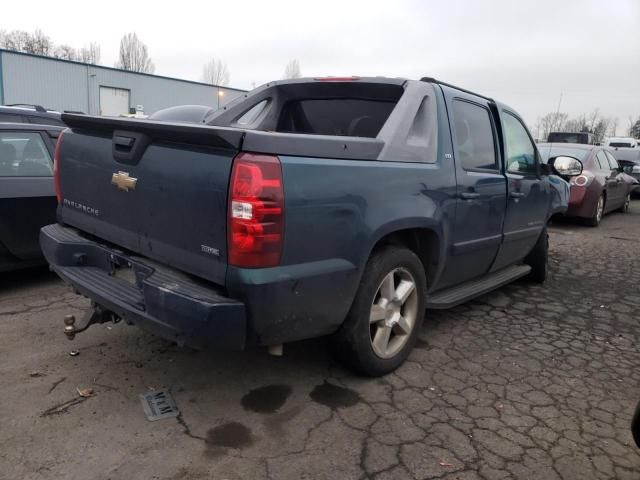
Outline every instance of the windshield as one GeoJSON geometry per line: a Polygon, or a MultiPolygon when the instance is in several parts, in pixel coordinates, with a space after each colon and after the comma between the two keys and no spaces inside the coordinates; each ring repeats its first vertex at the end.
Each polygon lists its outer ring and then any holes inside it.
{"type": "Polygon", "coordinates": [[[577,159],[583,162],[587,157],[591,150],[585,149],[576,148],[572,148],[567,146],[545,145],[539,145],[538,148],[543,162],[546,163],[549,158],[560,156],[569,156],[577,159]]]}

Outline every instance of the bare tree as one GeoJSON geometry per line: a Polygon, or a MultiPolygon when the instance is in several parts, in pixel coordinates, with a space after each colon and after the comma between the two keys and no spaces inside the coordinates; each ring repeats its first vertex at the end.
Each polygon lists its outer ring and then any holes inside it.
{"type": "Polygon", "coordinates": [[[204,65],[201,79],[205,83],[222,86],[227,86],[230,81],[230,72],[227,65],[219,59],[212,58],[211,60],[204,65]]]}
{"type": "Polygon", "coordinates": [[[67,45],[58,45],[53,51],[53,57],[66,60],[78,61],[79,57],[78,53],[75,48],[67,45]]]}
{"type": "Polygon", "coordinates": [[[78,53],[81,62],[92,64],[99,64],[101,55],[101,50],[100,45],[94,42],[91,42],[88,47],[84,47],[80,49],[78,53]]]}
{"type": "Polygon", "coordinates": [[[293,59],[286,65],[284,73],[284,79],[295,79],[301,77],[301,73],[299,61],[297,59],[293,59]]]}
{"type": "Polygon", "coordinates": [[[55,45],[51,38],[45,34],[42,30],[36,29],[34,33],[18,30],[8,31],[0,30],[0,48],[4,48],[8,50],[45,56],[49,56],[62,59],[79,61],[96,64],[100,62],[100,46],[94,42],[90,43],[88,48],[76,49],[68,45],[55,45]]]}
{"type": "Polygon", "coordinates": [[[34,33],[28,36],[25,47],[27,53],[30,53],[38,55],[49,56],[53,48],[53,44],[50,38],[46,35],[39,29],[36,29],[34,33]]]}
{"type": "Polygon", "coordinates": [[[155,67],[149,55],[147,46],[141,41],[137,37],[136,33],[132,32],[125,35],[121,40],[120,44],[119,57],[115,67],[130,71],[146,73],[154,73],[155,67]]]}
{"type": "Polygon", "coordinates": [[[2,42],[0,43],[0,47],[13,51],[20,52],[31,53],[27,51],[27,47],[30,41],[30,35],[28,32],[19,30],[14,30],[9,32],[3,31],[2,36],[2,42]]]}
{"type": "Polygon", "coordinates": [[[568,118],[568,114],[560,112],[551,112],[538,119],[537,126],[537,130],[541,139],[546,140],[550,132],[557,131],[563,131],[564,126],[568,118]]]}
{"type": "Polygon", "coordinates": [[[628,123],[627,134],[632,137],[635,138],[639,138],[640,140],[640,115],[636,118],[632,117],[634,116],[629,116],[628,119],[628,123]]]}
{"type": "Polygon", "coordinates": [[[618,125],[619,121],[618,117],[615,117],[611,122],[609,133],[610,136],[616,136],[617,132],[618,125]]]}

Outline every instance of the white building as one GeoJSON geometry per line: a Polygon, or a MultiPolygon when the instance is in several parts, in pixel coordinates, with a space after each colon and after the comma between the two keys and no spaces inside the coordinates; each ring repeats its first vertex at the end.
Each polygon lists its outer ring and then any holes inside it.
{"type": "Polygon", "coordinates": [[[0,105],[23,104],[33,104],[60,111],[75,111],[96,115],[118,115],[132,113],[140,105],[147,115],[166,107],[189,104],[206,105],[216,108],[225,105],[246,91],[227,87],[223,87],[197,82],[149,74],[132,72],[114,68],[4,50],[0,48],[0,105]]]}

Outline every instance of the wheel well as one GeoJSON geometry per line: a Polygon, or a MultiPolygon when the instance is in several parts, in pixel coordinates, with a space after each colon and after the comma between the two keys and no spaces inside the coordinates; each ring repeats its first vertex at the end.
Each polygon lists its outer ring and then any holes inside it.
{"type": "Polygon", "coordinates": [[[422,262],[427,280],[427,284],[431,285],[439,264],[440,254],[440,241],[436,233],[430,229],[422,228],[416,228],[412,229],[406,229],[393,232],[386,235],[378,241],[374,247],[374,250],[386,245],[394,245],[403,246],[407,248],[417,255],[422,262]]]}

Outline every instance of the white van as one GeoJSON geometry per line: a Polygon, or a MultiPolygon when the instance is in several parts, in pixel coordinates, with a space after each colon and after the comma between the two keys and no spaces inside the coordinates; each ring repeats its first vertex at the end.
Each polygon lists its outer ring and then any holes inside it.
{"type": "Polygon", "coordinates": [[[606,146],[614,148],[622,147],[623,148],[637,148],[640,146],[638,140],[631,137],[610,137],[606,142],[606,146]]]}

